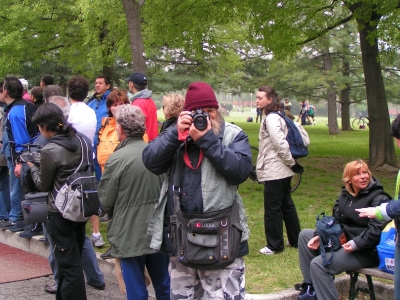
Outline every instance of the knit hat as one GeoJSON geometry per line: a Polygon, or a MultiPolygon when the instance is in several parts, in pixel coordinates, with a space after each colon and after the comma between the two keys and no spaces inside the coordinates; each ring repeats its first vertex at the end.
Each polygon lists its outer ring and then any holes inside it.
{"type": "Polygon", "coordinates": [[[203,82],[194,82],[189,85],[185,98],[185,104],[184,108],[186,111],[190,111],[194,110],[198,108],[219,108],[219,105],[216,99],[215,93],[211,87],[207,83],[203,82]]]}

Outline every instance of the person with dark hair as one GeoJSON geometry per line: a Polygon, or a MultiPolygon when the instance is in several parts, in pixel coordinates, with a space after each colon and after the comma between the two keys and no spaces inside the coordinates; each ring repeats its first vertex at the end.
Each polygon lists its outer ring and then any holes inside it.
{"type": "Polygon", "coordinates": [[[101,126],[103,118],[108,116],[109,112],[107,108],[106,102],[107,96],[111,93],[110,87],[111,89],[111,81],[109,77],[104,75],[98,75],[95,81],[95,94],[89,99],[88,104],[89,107],[94,110],[96,116],[97,122],[95,135],[94,139],[94,143],[95,157],[94,159],[95,173],[97,180],[100,181],[101,175],[101,169],[97,159],[97,154],[98,136],[101,126]]]}
{"type": "Polygon", "coordinates": [[[153,91],[146,89],[148,82],[146,75],[142,73],[136,72],[131,75],[128,79],[128,83],[129,91],[134,94],[131,104],[140,108],[146,117],[146,133],[144,139],[146,141],[151,141],[157,137],[158,133],[157,108],[154,102],[151,97],[153,91]]]}
{"type": "Polygon", "coordinates": [[[288,239],[289,246],[297,247],[298,243],[298,236],[300,232],[300,224],[295,205],[291,197],[291,180],[294,173],[291,169],[295,164],[295,160],[292,157],[286,137],[288,130],[286,123],[283,117],[278,114],[283,108],[277,94],[273,88],[268,86],[263,86],[258,89],[256,96],[256,107],[261,109],[262,115],[259,137],[259,152],[256,165],[256,170],[258,179],[264,186],[264,224],[265,234],[267,242],[266,246],[260,249],[260,253],[266,255],[284,251],[283,222],[285,223],[288,239]]]}
{"type": "Polygon", "coordinates": [[[47,103],[49,98],[52,96],[64,96],[64,94],[61,87],[57,85],[48,85],[43,88],[43,94],[44,102],[47,103]]]}
{"type": "Polygon", "coordinates": [[[36,86],[31,89],[31,103],[33,103],[35,110],[41,105],[44,103],[43,98],[43,91],[41,87],[37,86],[36,86]]]}
{"type": "Polygon", "coordinates": [[[151,217],[154,211],[154,206],[158,199],[163,177],[155,175],[145,168],[142,159],[142,151],[147,145],[143,140],[143,135],[145,131],[145,117],[139,107],[133,107],[129,105],[118,106],[115,115],[117,124],[116,129],[120,143],[108,159],[104,171],[98,190],[100,201],[103,208],[111,218],[112,224],[109,228],[107,233],[111,248],[111,256],[120,259],[123,278],[125,283],[128,300],[148,300],[148,294],[144,277],[145,265],[150,276],[158,300],[169,300],[170,282],[168,271],[169,259],[167,255],[159,253],[150,248],[151,235],[147,235],[147,228],[151,217]]]}
{"type": "MultiPolygon", "coordinates": [[[[9,213],[11,208],[10,197],[10,179],[9,170],[7,165],[7,161],[5,153],[5,147],[2,147],[0,151],[0,224],[7,222],[9,217],[9,213]]],[[[4,125],[5,115],[4,108],[6,105],[4,101],[3,90],[3,86],[4,82],[2,80],[0,83],[0,143],[0,147],[2,143],[3,145],[4,125]]]]}
{"type": "Polygon", "coordinates": [[[299,245],[298,250],[300,267],[303,277],[303,281],[302,288],[307,289],[309,285],[313,285],[316,293],[316,299],[336,300],[340,298],[334,280],[334,276],[347,271],[351,271],[363,268],[368,268],[377,267],[379,262],[378,254],[375,247],[378,245],[382,229],[385,223],[374,219],[360,219],[355,211],[359,208],[367,206],[378,206],[382,203],[386,203],[390,200],[389,195],[385,193],[383,187],[376,178],[372,176],[367,164],[361,160],[355,160],[346,164],[344,169],[342,178],[344,185],[340,194],[334,204],[332,211],[332,215],[340,225],[345,235],[345,240],[342,240],[342,247],[333,254],[326,252],[326,259],[332,258],[332,262],[326,266],[320,252],[320,247],[323,247],[319,232],[314,229],[306,229],[302,230],[299,236],[299,245]]]}
{"type": "MultiPolygon", "coordinates": [[[[54,245],[54,254],[58,263],[59,277],[56,299],[75,299],[73,300],[87,299],[83,272],[82,259],[82,250],[85,238],[85,230],[86,222],[74,222],[66,219],[61,215],[54,202],[52,195],[53,188],[59,190],[69,176],[74,172],[81,162],[82,150],[75,128],[65,120],[62,110],[56,105],[52,103],[45,103],[38,108],[33,118],[33,122],[38,125],[40,133],[48,140],[48,144],[41,149],[40,168],[31,162],[27,162],[31,171],[33,182],[40,191],[49,192],[47,201],[48,217],[46,228],[51,239],[54,245]]],[[[86,136],[78,134],[81,138],[86,140],[89,150],[92,151],[91,143],[86,136]]],[[[90,154],[88,159],[92,160],[90,154]]]]}
{"type": "Polygon", "coordinates": [[[26,224],[23,220],[21,204],[23,197],[23,192],[20,180],[20,176],[22,167],[21,161],[19,157],[22,152],[27,150],[26,144],[33,142],[37,136],[37,127],[32,121],[32,116],[34,112],[34,106],[29,102],[22,98],[23,88],[19,79],[15,76],[5,77],[2,95],[4,101],[7,105],[5,109],[6,116],[5,129],[3,140],[3,150],[7,159],[7,163],[10,173],[10,190],[11,208],[8,221],[0,224],[0,228],[4,229],[8,229],[14,232],[23,231],[26,224]]]}
{"type": "MultiPolygon", "coordinates": [[[[389,221],[393,219],[395,220],[396,231],[398,236],[400,229],[400,203],[399,199],[391,199],[389,203],[384,203],[378,206],[374,207],[368,207],[357,209],[355,210],[359,213],[359,217],[368,218],[375,218],[379,220],[389,221]]],[[[398,300],[400,299],[400,239],[397,237],[395,249],[394,265],[394,284],[395,288],[394,291],[395,299],[398,300]]],[[[399,113],[395,120],[392,122],[390,134],[394,138],[396,146],[400,149],[400,115],[399,113]]]]}
{"type": "Polygon", "coordinates": [[[87,105],[83,102],[86,98],[88,94],[89,88],[89,83],[84,77],[80,76],[73,76],[67,83],[67,89],[71,104],[68,120],[79,132],[86,135],[90,139],[92,146],[94,143],[94,141],[97,123],[96,116],[95,112],[87,105]]]}
{"type": "Polygon", "coordinates": [[[249,233],[245,210],[240,196],[238,192],[238,185],[245,181],[252,170],[252,156],[248,138],[244,131],[235,125],[224,121],[223,117],[218,110],[219,104],[213,89],[206,82],[193,82],[189,86],[185,96],[184,110],[179,115],[176,126],[171,126],[148,145],[143,152],[143,161],[147,169],[157,175],[166,174],[159,198],[155,205],[155,210],[147,232],[152,235],[150,247],[154,249],[170,255],[171,300],[187,299],[189,295],[197,295],[199,299],[205,298],[228,299],[245,299],[245,266],[243,257],[249,253],[248,243],[249,233]],[[219,269],[204,270],[182,264],[178,259],[179,253],[173,253],[170,235],[162,234],[167,232],[170,224],[170,216],[176,214],[177,208],[174,204],[174,200],[180,202],[180,208],[183,213],[198,213],[219,212],[235,205],[239,206],[239,222],[243,230],[237,255],[232,263],[219,269]],[[192,113],[200,109],[207,114],[203,123],[207,128],[198,128],[193,121],[192,113]],[[174,199],[174,180],[178,180],[180,176],[180,195],[174,199]]]}
{"type": "Polygon", "coordinates": [[[40,86],[43,90],[44,88],[44,87],[49,85],[53,85],[54,81],[53,76],[48,74],[44,74],[41,78],[40,82],[40,86]]]}
{"type": "MultiPolygon", "coordinates": [[[[89,89],[89,83],[83,76],[74,76],[67,82],[67,88],[71,103],[70,114],[69,113],[68,121],[81,133],[86,135],[92,143],[93,149],[97,149],[98,139],[98,131],[97,127],[99,122],[98,122],[96,114],[97,112],[83,102],[87,96],[89,89]]],[[[100,233],[100,223],[99,216],[94,215],[90,218],[93,230],[91,239],[94,247],[102,247],[105,243],[100,233]]],[[[95,172],[96,170],[96,163],[98,164],[96,155],[95,166],[95,172]]],[[[97,180],[99,180],[96,175],[97,180]]]]}

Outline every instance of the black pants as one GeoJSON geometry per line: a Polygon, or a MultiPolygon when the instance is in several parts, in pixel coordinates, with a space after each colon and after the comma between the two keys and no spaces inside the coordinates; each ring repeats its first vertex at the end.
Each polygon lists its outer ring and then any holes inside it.
{"type": "Polygon", "coordinates": [[[59,279],[56,297],[57,300],[71,299],[76,300],[87,300],[81,255],[85,237],[85,230],[86,222],[74,222],[63,218],[61,214],[49,212],[46,227],[54,245],[54,253],[59,269],[59,279]]]}
{"type": "Polygon", "coordinates": [[[279,252],[284,250],[283,225],[283,221],[285,223],[288,239],[291,246],[298,246],[298,238],[300,231],[300,225],[297,213],[296,208],[291,197],[291,177],[283,178],[283,179],[267,181],[264,182],[264,224],[267,243],[267,247],[271,250],[279,252]]]}

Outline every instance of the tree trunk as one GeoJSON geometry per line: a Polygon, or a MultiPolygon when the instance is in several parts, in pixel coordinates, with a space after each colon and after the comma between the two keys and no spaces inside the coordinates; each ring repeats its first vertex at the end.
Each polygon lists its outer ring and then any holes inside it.
{"type": "Polygon", "coordinates": [[[121,0],[123,5],[124,10],[126,17],[132,57],[133,69],[134,72],[139,72],[146,73],[146,63],[144,55],[144,46],[141,25],[141,21],[140,17],[141,13],[141,8],[144,3],[144,0],[121,0]]]}
{"type": "MultiPolygon", "coordinates": [[[[345,84],[345,88],[341,90],[341,101],[340,99],[341,107],[341,112],[342,130],[345,131],[350,131],[352,130],[350,122],[350,85],[347,80],[345,84]]],[[[343,60],[342,69],[343,78],[344,77],[348,78],[350,74],[350,65],[346,55],[345,56],[343,60]]]]}
{"type": "MultiPolygon", "coordinates": [[[[333,80],[328,79],[326,82],[328,86],[327,89],[328,111],[328,123],[329,133],[330,135],[339,134],[338,122],[337,122],[336,99],[336,93],[334,88],[334,84],[333,80]]],[[[325,75],[329,78],[329,73],[332,69],[332,60],[329,51],[328,47],[327,47],[323,56],[324,66],[325,75]]]]}
{"type": "Polygon", "coordinates": [[[359,31],[363,66],[365,81],[367,100],[367,104],[369,119],[369,164],[372,168],[376,168],[386,164],[396,166],[396,159],[393,140],[390,135],[390,121],[384,85],[379,58],[379,51],[376,36],[371,43],[369,42],[370,34],[376,30],[376,25],[371,25],[377,23],[380,17],[372,13],[370,23],[364,22],[363,20],[357,19],[359,31]]]}

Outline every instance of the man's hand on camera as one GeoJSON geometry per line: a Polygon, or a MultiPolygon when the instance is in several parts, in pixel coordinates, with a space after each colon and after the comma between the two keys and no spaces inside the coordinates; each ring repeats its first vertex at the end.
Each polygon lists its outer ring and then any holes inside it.
{"type": "Polygon", "coordinates": [[[192,124],[192,118],[189,111],[182,111],[179,116],[177,121],[178,139],[178,140],[183,141],[185,141],[188,135],[189,129],[192,124]]]}
{"type": "Polygon", "coordinates": [[[189,134],[190,136],[195,142],[206,134],[212,128],[210,119],[208,117],[207,120],[207,128],[201,131],[197,129],[194,125],[194,124],[191,125],[189,129],[189,134]]]}

